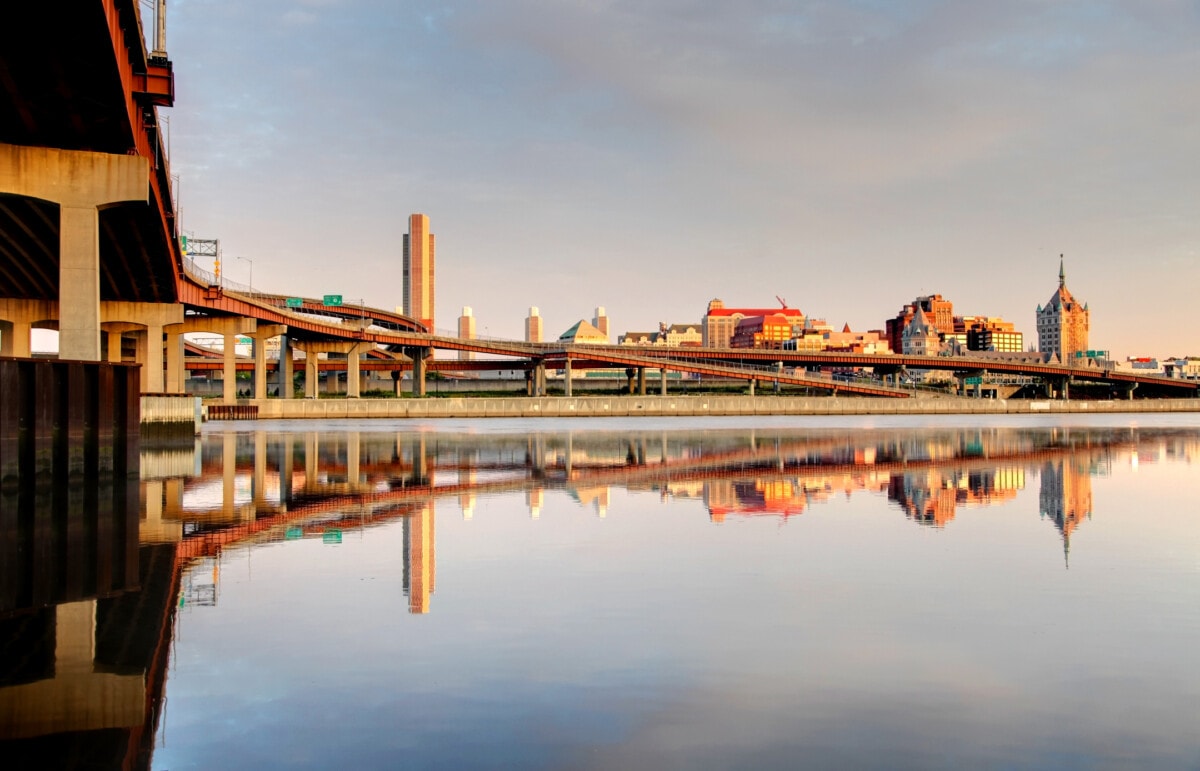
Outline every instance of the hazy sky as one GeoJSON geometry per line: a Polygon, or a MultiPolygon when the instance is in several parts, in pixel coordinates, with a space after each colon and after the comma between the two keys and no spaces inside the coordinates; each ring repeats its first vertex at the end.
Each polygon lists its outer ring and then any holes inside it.
{"type": "Polygon", "coordinates": [[[1092,310],[1091,344],[1117,355],[1200,355],[1192,333],[1200,276],[1200,10],[1198,2],[788,2],[784,0],[462,0],[447,2],[380,0],[172,0],[168,9],[168,50],[176,68],[177,100],[169,115],[173,170],[180,178],[183,229],[196,237],[220,238],[230,279],[249,280],[265,291],[311,295],[334,293],[389,309],[401,303],[401,243],[409,212],[425,212],[437,237],[437,327],[452,330],[463,305],[473,306],[480,334],[519,337],[528,306],[539,306],[550,338],[604,305],[616,333],[698,320],[714,296],[733,306],[773,307],[777,294],[806,313],[860,330],[878,327],[919,294],[942,293],[960,314],[1003,316],[1036,342],[1034,311],[1056,288],[1059,253],[1065,253],[1069,289],[1092,310]]]}

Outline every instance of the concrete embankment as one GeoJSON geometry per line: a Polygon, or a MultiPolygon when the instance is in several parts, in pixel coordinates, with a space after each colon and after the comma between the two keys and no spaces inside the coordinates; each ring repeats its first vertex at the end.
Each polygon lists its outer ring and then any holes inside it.
{"type": "Polygon", "coordinates": [[[909,399],[719,395],[665,396],[609,396],[478,398],[281,400],[241,400],[238,404],[256,408],[258,419],[384,418],[499,418],[633,416],[826,415],[987,414],[1114,413],[1200,412],[1200,399],[1129,400],[1111,401],[999,400],[950,398],[923,398],[909,399]]]}

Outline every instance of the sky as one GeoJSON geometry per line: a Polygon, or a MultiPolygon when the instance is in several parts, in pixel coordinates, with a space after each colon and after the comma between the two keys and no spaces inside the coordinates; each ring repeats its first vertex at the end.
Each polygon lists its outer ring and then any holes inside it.
{"type": "Polygon", "coordinates": [[[876,329],[918,295],[942,293],[960,314],[1002,316],[1036,343],[1035,310],[1054,294],[1062,254],[1070,291],[1091,309],[1091,346],[1119,357],[1200,355],[1190,324],[1200,280],[1200,2],[933,2],[740,0],[462,0],[436,3],[383,0],[169,0],[166,45],[176,73],[176,103],[165,115],[184,233],[221,240],[226,277],[264,291],[311,296],[330,294],[388,309],[401,305],[401,243],[410,212],[426,213],[436,236],[436,327],[451,331],[463,306],[472,306],[480,335],[520,338],[529,306],[539,306],[550,339],[604,305],[614,334],[657,329],[658,323],[698,323],[713,297],[737,307],[789,306],[854,330],[876,329]]]}

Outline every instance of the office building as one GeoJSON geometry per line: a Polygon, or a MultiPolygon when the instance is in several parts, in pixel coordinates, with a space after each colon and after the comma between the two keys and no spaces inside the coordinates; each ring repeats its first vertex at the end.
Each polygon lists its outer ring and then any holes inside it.
{"type": "Polygon", "coordinates": [[[1060,361],[1065,362],[1076,354],[1087,351],[1089,346],[1088,340],[1090,313],[1087,303],[1080,304],[1066,287],[1064,265],[1060,254],[1059,286],[1046,305],[1037,307],[1036,315],[1039,351],[1056,355],[1060,361]]]}
{"type": "Polygon", "coordinates": [[[432,332],[434,328],[435,237],[429,230],[429,217],[423,214],[415,213],[409,217],[409,231],[403,238],[403,304],[404,314],[422,323],[432,332]]]}

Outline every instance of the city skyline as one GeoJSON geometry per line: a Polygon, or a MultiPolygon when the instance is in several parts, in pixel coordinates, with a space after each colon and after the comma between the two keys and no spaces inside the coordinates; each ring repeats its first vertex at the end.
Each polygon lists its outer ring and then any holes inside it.
{"type": "Polygon", "coordinates": [[[179,81],[177,106],[169,110],[173,173],[178,174],[183,231],[220,238],[230,254],[254,258],[256,285],[289,294],[341,293],[387,309],[400,304],[396,212],[427,211],[437,222],[443,262],[437,286],[443,308],[471,307],[491,336],[521,339],[524,308],[540,306],[548,336],[604,304],[616,331],[698,319],[711,296],[754,307],[782,295],[806,314],[858,329],[879,328],[897,303],[938,292],[966,311],[1004,317],[1030,338],[1063,253],[1074,293],[1093,307],[1090,343],[1116,356],[1196,354],[1174,314],[1200,279],[1200,226],[1193,203],[1200,198],[1200,104],[1191,85],[1200,15],[1183,3],[1098,8],[1081,4],[933,8],[917,3],[802,8],[791,14],[753,2],[736,10],[705,2],[631,9],[524,2],[503,7],[467,2],[415,9],[365,3],[267,1],[244,7],[179,2],[168,10],[168,46],[179,81]],[[1145,322],[1138,328],[1123,322],[1130,310],[1145,322]],[[221,52],[203,44],[220,34],[221,52]]]}

